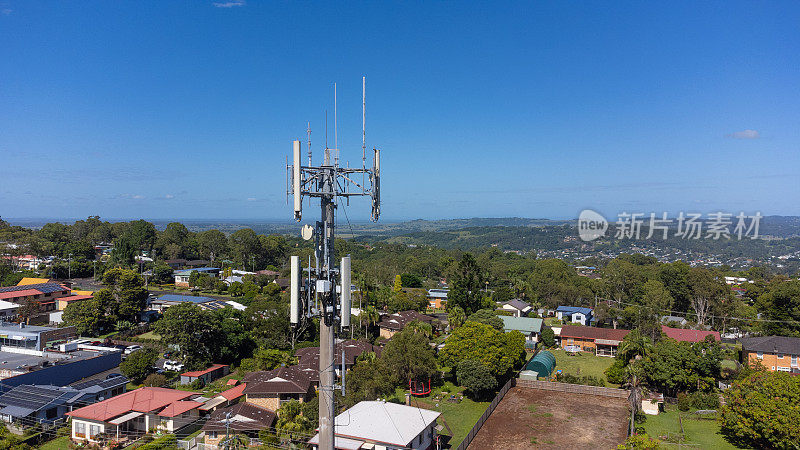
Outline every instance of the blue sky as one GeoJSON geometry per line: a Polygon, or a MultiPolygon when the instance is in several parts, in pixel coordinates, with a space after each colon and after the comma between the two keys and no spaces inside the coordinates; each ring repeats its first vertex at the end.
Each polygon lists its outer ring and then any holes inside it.
{"type": "MultiPolygon", "coordinates": [[[[800,216],[800,4],[793,2],[403,2],[135,1],[40,2],[32,0],[0,0],[0,216],[13,217],[195,218],[291,219],[285,199],[285,161],[294,138],[304,139],[308,120],[317,157],[324,141],[324,110],[329,109],[329,141],[333,141],[333,82],[338,82],[339,142],[343,159],[358,164],[361,154],[361,76],[367,76],[367,145],[383,148],[383,212],[385,220],[501,216],[573,218],[587,206],[612,217],[619,212],[739,211],[800,216]]],[[[347,210],[351,220],[368,218],[369,202],[356,200],[347,210]]]]}

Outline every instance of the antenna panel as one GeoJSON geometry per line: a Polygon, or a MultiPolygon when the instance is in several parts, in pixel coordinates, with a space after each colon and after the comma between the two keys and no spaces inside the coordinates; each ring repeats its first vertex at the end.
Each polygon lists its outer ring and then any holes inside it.
{"type": "Polygon", "coordinates": [[[342,328],[350,326],[351,306],[352,302],[351,297],[351,258],[348,256],[342,258],[340,270],[341,282],[341,326],[342,328]]]}
{"type": "Polygon", "coordinates": [[[299,140],[295,140],[293,143],[293,156],[292,179],[292,189],[294,197],[294,216],[296,221],[300,221],[302,217],[302,206],[301,177],[301,144],[299,140]]]}
{"type": "Polygon", "coordinates": [[[293,256],[290,257],[290,265],[291,269],[290,282],[291,283],[290,287],[291,291],[290,296],[290,320],[291,324],[298,324],[301,309],[300,304],[301,270],[299,256],[293,256]]]}

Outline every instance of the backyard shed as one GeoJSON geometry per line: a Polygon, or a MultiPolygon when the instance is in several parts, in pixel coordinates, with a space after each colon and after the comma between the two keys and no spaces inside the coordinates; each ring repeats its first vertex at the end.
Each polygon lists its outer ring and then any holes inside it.
{"type": "Polygon", "coordinates": [[[526,370],[537,372],[539,377],[549,377],[556,365],[556,360],[553,354],[549,351],[543,350],[538,353],[526,366],[526,370]]]}

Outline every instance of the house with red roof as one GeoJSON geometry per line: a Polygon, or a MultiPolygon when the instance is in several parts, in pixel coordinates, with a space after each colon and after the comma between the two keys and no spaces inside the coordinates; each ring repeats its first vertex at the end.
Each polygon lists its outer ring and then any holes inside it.
{"type": "Polygon", "coordinates": [[[100,442],[106,439],[121,441],[125,440],[130,436],[138,437],[152,429],[173,432],[198,420],[200,416],[199,409],[204,403],[192,399],[199,397],[198,393],[155,387],[143,387],[66,413],[72,418],[71,436],[74,441],[100,442]]]}
{"type": "Polygon", "coordinates": [[[202,380],[204,385],[209,383],[230,373],[230,368],[228,365],[218,364],[214,364],[206,369],[198,371],[190,371],[181,374],[181,384],[189,384],[197,380],[202,380]]]}
{"type": "Polygon", "coordinates": [[[717,342],[721,341],[719,332],[707,330],[698,330],[673,328],[662,325],[662,332],[669,338],[671,338],[681,342],[686,342],[695,343],[704,341],[709,335],[717,342]]]}
{"type": "Polygon", "coordinates": [[[612,357],[616,356],[618,347],[621,342],[630,330],[604,328],[576,325],[563,325],[560,331],[560,344],[563,349],[570,351],[576,351],[593,352],[598,356],[607,356],[612,357]]]}

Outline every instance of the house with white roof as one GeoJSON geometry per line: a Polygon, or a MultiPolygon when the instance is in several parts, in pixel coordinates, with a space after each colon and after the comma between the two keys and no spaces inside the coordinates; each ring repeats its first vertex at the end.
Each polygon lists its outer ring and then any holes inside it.
{"type": "MultiPolygon", "coordinates": [[[[438,438],[435,427],[440,413],[436,411],[381,401],[362,401],[335,417],[335,448],[351,450],[363,449],[388,450],[405,449],[420,450],[434,448],[438,438]]],[[[319,433],[307,442],[315,449],[319,449],[319,433]]]]}

